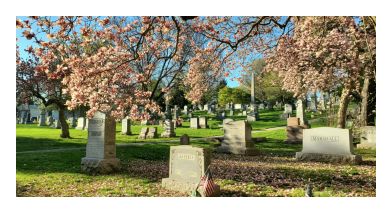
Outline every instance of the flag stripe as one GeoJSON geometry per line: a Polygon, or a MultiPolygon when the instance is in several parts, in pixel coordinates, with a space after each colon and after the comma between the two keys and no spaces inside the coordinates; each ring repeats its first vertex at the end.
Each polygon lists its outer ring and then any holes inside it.
{"type": "Polygon", "coordinates": [[[211,172],[210,172],[209,168],[208,168],[205,174],[201,179],[203,182],[203,188],[204,192],[207,197],[211,195],[215,190],[214,184],[211,172]]]}

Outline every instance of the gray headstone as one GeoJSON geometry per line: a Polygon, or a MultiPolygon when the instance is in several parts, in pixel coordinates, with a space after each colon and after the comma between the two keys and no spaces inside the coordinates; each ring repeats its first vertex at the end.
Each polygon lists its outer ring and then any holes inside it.
{"type": "MultiPolygon", "coordinates": [[[[210,148],[206,148],[193,146],[189,145],[185,145],[181,146],[170,146],[169,173],[169,178],[162,178],[162,187],[168,190],[176,191],[182,193],[187,193],[189,196],[191,191],[196,189],[197,184],[199,184],[201,178],[211,164],[211,152],[210,148]]],[[[215,192],[209,196],[211,197],[220,196],[220,189],[219,185],[214,184],[215,192]]],[[[202,197],[205,197],[203,186],[200,186],[197,191],[202,197]]],[[[213,174],[212,167],[210,169],[213,174]]]]}
{"type": "Polygon", "coordinates": [[[285,104],[285,109],[284,113],[292,114],[293,112],[292,105],[288,104],[285,104]]]}
{"type": "Polygon", "coordinates": [[[271,102],[269,102],[267,106],[268,108],[268,110],[273,110],[273,103],[271,102]]]}
{"type": "Polygon", "coordinates": [[[205,129],[209,127],[207,124],[207,118],[205,117],[199,117],[199,124],[200,128],[205,129]]]}
{"type": "Polygon", "coordinates": [[[282,105],[283,104],[279,103],[277,105],[277,110],[281,110],[282,109],[282,105]]]}
{"type": "Polygon", "coordinates": [[[81,167],[83,171],[87,172],[107,174],[119,171],[120,169],[120,159],[116,158],[116,147],[115,143],[116,137],[116,123],[114,117],[105,114],[98,111],[94,116],[89,122],[88,139],[86,149],[86,157],[82,159],[81,167]]]}
{"type": "Polygon", "coordinates": [[[317,98],[316,93],[314,93],[311,95],[311,99],[310,110],[312,112],[316,112],[317,110],[317,98]]]}
{"type": "Polygon", "coordinates": [[[44,109],[41,111],[40,118],[39,122],[37,126],[47,126],[45,122],[45,115],[46,113],[44,109]]]}
{"type": "Polygon", "coordinates": [[[302,151],[296,153],[296,161],[312,161],[333,163],[352,164],[357,165],[362,162],[362,156],[354,154],[353,146],[352,129],[345,129],[326,127],[320,127],[313,129],[303,129],[303,147],[302,151]]]}
{"type": "Polygon", "coordinates": [[[181,137],[180,141],[180,145],[190,145],[190,140],[188,135],[187,134],[183,134],[181,137]]]}
{"type": "Polygon", "coordinates": [[[195,118],[191,118],[190,120],[191,126],[190,124],[190,129],[199,129],[200,128],[199,123],[199,118],[197,117],[195,118]]]}
{"type": "Polygon", "coordinates": [[[55,119],[54,127],[52,128],[57,129],[61,129],[61,125],[59,120],[57,119],[55,119]]]}
{"type": "Polygon", "coordinates": [[[365,127],[361,127],[360,134],[361,139],[360,144],[357,145],[358,148],[369,149],[376,149],[376,126],[363,126],[365,127]]]}
{"type": "Polygon", "coordinates": [[[224,139],[222,142],[222,146],[218,147],[217,150],[218,153],[229,153],[245,155],[260,155],[260,150],[254,147],[254,143],[251,137],[251,124],[245,121],[232,121],[224,124],[224,139]]]}
{"type": "Polygon", "coordinates": [[[146,135],[146,139],[149,139],[158,138],[157,129],[157,127],[150,127],[149,130],[148,134],[146,135]]]}
{"type": "Polygon", "coordinates": [[[139,133],[138,139],[146,139],[146,135],[147,135],[149,130],[148,127],[144,127],[140,130],[142,131],[139,133]]]}
{"type": "Polygon", "coordinates": [[[131,128],[131,119],[123,119],[122,122],[122,130],[120,134],[123,135],[132,135],[131,128]]]}
{"type": "Polygon", "coordinates": [[[79,117],[78,120],[78,124],[76,128],[74,129],[78,129],[83,130],[86,124],[86,118],[84,117],[79,117]]]}
{"type": "Polygon", "coordinates": [[[161,137],[168,138],[177,136],[176,135],[176,133],[174,131],[174,123],[170,120],[166,120],[164,123],[163,130],[163,134],[162,132],[161,137]]]}
{"type": "Polygon", "coordinates": [[[305,110],[306,109],[305,105],[304,105],[302,100],[298,100],[297,103],[296,117],[299,118],[300,125],[308,125],[308,122],[306,117],[305,110]]]}
{"type": "Polygon", "coordinates": [[[69,127],[76,127],[76,119],[73,117],[70,118],[70,123],[69,127]]]}

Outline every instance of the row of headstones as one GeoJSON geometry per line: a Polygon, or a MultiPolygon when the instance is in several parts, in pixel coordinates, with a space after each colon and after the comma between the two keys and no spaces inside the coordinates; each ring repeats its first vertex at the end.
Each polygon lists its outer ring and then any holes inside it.
{"type": "MultiPolygon", "coordinates": [[[[169,177],[162,180],[162,186],[167,189],[187,193],[195,189],[196,184],[199,184],[200,180],[204,173],[211,164],[211,150],[207,148],[191,146],[187,135],[182,135],[180,142],[181,146],[171,146],[170,150],[169,171],[169,177]]],[[[352,140],[349,129],[340,129],[323,127],[315,129],[304,129],[303,134],[303,151],[295,153],[297,161],[325,161],[340,162],[352,164],[357,164],[361,162],[361,156],[354,155],[352,147],[352,140]]],[[[97,172],[105,174],[118,171],[120,170],[120,159],[116,158],[115,135],[116,124],[113,117],[104,114],[99,112],[90,121],[90,127],[88,133],[88,140],[86,150],[86,157],[82,159],[82,170],[89,172],[97,172]]],[[[260,155],[260,150],[254,147],[254,143],[251,139],[251,124],[246,121],[224,120],[224,139],[221,144],[217,149],[217,153],[228,153],[246,155],[260,155]]],[[[142,131],[146,138],[153,138],[157,136],[156,127],[146,128],[142,131]]],[[[215,192],[209,196],[219,196],[220,192],[220,185],[214,185],[215,192]]],[[[173,129],[169,119],[165,123],[165,129],[173,129]]],[[[202,186],[198,191],[201,196],[205,196],[202,186]]],[[[297,124],[303,124],[304,120],[297,119],[297,124]]]]}

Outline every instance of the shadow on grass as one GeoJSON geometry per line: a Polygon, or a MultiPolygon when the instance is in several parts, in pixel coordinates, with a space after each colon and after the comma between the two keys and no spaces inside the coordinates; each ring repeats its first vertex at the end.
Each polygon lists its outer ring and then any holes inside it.
{"type": "Polygon", "coordinates": [[[40,138],[20,137],[16,137],[16,152],[30,151],[39,150],[48,150],[53,149],[70,148],[85,147],[87,142],[88,141],[83,138],[60,138],[56,139],[40,138]]]}

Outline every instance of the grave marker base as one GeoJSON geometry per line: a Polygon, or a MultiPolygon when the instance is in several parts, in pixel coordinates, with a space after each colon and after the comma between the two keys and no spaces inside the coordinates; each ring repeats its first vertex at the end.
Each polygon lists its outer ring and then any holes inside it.
{"type": "Polygon", "coordinates": [[[376,149],[376,143],[359,143],[361,144],[357,144],[357,148],[362,149],[376,149]]]}
{"type": "Polygon", "coordinates": [[[119,134],[124,135],[132,135],[132,132],[130,131],[126,132],[122,132],[119,134]]]}
{"type": "Polygon", "coordinates": [[[247,156],[251,156],[260,155],[260,150],[256,148],[252,148],[238,147],[232,146],[234,147],[226,146],[221,146],[217,148],[217,152],[220,153],[227,153],[243,155],[247,156]]]}
{"type": "Polygon", "coordinates": [[[362,160],[362,156],[358,155],[354,155],[334,154],[330,154],[310,153],[296,152],[296,160],[299,161],[312,161],[329,163],[336,164],[342,164],[357,165],[361,164],[362,160]]]}
{"type": "Polygon", "coordinates": [[[90,173],[111,174],[109,173],[118,172],[120,169],[120,159],[116,158],[102,159],[85,157],[82,160],[81,166],[83,171],[90,173]]]}
{"type": "MultiPolygon", "coordinates": [[[[189,196],[191,195],[191,191],[196,189],[197,185],[197,184],[190,182],[182,180],[177,180],[169,178],[163,178],[162,181],[162,187],[169,190],[173,191],[177,191],[179,192],[188,194],[189,196]]],[[[220,197],[221,192],[220,190],[220,186],[216,184],[214,184],[215,190],[209,197],[220,197]]],[[[203,189],[203,185],[201,183],[198,188],[197,193],[202,197],[206,197],[203,189]]]]}
{"type": "Polygon", "coordinates": [[[176,137],[176,133],[167,133],[163,132],[161,135],[162,138],[167,138],[176,137]]]}

